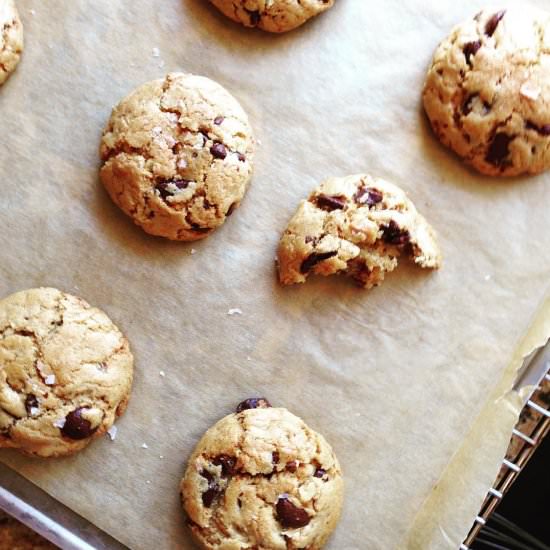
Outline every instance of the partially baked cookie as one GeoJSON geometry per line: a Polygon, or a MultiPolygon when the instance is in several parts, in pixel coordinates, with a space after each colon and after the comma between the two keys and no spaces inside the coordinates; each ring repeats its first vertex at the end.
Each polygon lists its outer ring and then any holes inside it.
{"type": "Polygon", "coordinates": [[[281,33],[291,30],[301,25],[311,18],[330,8],[334,5],[334,0],[210,0],[218,9],[231,19],[248,27],[257,27],[268,32],[281,33]]]}
{"type": "Polygon", "coordinates": [[[491,176],[513,176],[526,173],[534,174],[550,168],[550,14],[524,4],[518,7],[500,11],[484,10],[471,19],[455,27],[447,38],[437,48],[424,86],[423,99],[425,110],[435,133],[442,142],[479,171],[491,176]]]}
{"type": "Polygon", "coordinates": [[[328,276],[337,273],[344,273],[351,276],[362,286],[370,288],[379,284],[387,272],[393,271],[397,267],[399,255],[409,255],[417,265],[426,268],[438,268],[441,263],[441,255],[436,241],[435,232],[400,188],[386,181],[366,175],[354,175],[348,177],[327,179],[306,200],[302,201],[281,238],[278,249],[279,280],[284,284],[304,283],[310,273],[328,276]]]}
{"type": "Polygon", "coordinates": [[[202,547],[208,550],[256,548],[266,550],[306,549],[316,550],[322,547],[334,529],[340,516],[343,499],[343,481],[339,464],[330,446],[322,436],[312,430],[300,419],[283,408],[271,408],[266,399],[250,399],[240,404],[235,414],[228,415],[208,430],[198,444],[190,459],[180,487],[184,506],[193,534],[202,547]]]}
{"type": "Polygon", "coordinates": [[[148,233],[176,240],[191,241],[203,238],[219,227],[241,202],[251,178],[254,147],[254,140],[247,116],[237,101],[222,86],[207,78],[190,74],[172,73],[162,79],[149,82],[139,87],[115,107],[103,135],[100,151],[103,164],[100,173],[102,182],[115,203],[148,233]]]}
{"type": "Polygon", "coordinates": [[[0,85],[4,83],[17,66],[23,49],[23,27],[13,0],[0,0],[0,85]]]}
{"type": "Polygon", "coordinates": [[[16,293],[0,301],[0,447],[13,447],[27,454],[48,457],[67,455],[83,449],[93,438],[105,433],[125,410],[130,394],[133,372],[133,359],[127,340],[107,316],[81,299],[52,288],[37,288],[16,293]]]}

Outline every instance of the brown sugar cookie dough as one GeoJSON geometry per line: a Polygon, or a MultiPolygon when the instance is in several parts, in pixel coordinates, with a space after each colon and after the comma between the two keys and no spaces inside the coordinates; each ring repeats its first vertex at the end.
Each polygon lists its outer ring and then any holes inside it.
{"type": "Polygon", "coordinates": [[[248,27],[257,27],[268,32],[281,33],[291,30],[301,25],[311,18],[330,8],[334,5],[334,0],[210,0],[221,12],[231,19],[248,27]]]}
{"type": "Polygon", "coordinates": [[[81,299],[52,288],[37,288],[16,293],[0,301],[0,447],[13,447],[27,454],[47,457],[67,455],[81,450],[94,438],[104,434],[125,410],[131,389],[133,372],[133,359],[127,340],[107,316],[81,299]]]}
{"type": "Polygon", "coordinates": [[[225,417],[208,430],[198,444],[190,459],[180,487],[191,530],[202,548],[209,550],[256,548],[267,550],[307,549],[316,550],[323,546],[336,526],[341,513],[343,498],[343,481],[340,466],[330,446],[322,436],[309,428],[302,420],[283,408],[271,408],[266,398],[248,399],[239,405],[236,412],[225,417]]]}
{"type": "Polygon", "coordinates": [[[149,82],[139,87],[115,107],[103,135],[100,151],[103,164],[100,177],[112,200],[129,216],[148,233],[174,240],[191,241],[203,238],[219,227],[241,202],[251,178],[254,147],[254,140],[247,116],[237,101],[222,86],[207,78],[189,74],[171,73],[164,79],[149,82]]]}
{"type": "Polygon", "coordinates": [[[503,10],[485,10],[453,29],[451,33],[437,48],[424,86],[423,99],[425,110],[437,137],[468,163],[484,174],[495,176],[511,176],[528,173],[537,173],[550,168],[550,13],[525,5],[503,10]]]}
{"type": "Polygon", "coordinates": [[[4,83],[17,66],[23,49],[23,27],[13,0],[0,0],[0,85],[4,83]]]}
{"type": "Polygon", "coordinates": [[[343,273],[351,276],[362,286],[369,288],[377,285],[384,279],[385,273],[396,269],[399,255],[409,255],[417,265],[426,268],[438,268],[441,263],[441,255],[435,237],[435,232],[400,188],[384,180],[366,175],[355,175],[347,177],[328,179],[315,189],[308,199],[302,202],[285,230],[278,247],[278,264],[280,281],[284,284],[304,283],[309,274],[331,275],[337,273],[343,273]]]}

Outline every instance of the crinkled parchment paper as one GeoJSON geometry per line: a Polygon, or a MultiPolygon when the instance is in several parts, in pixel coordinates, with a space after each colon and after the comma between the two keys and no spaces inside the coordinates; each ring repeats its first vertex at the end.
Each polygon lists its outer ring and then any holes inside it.
{"type": "Polygon", "coordinates": [[[329,546],[333,550],[457,548],[494,478],[519,408],[519,396],[508,393],[522,355],[544,342],[549,333],[549,304],[543,305],[550,267],[549,175],[501,182],[476,175],[440,146],[430,132],[421,110],[420,91],[434,48],[454,24],[478,11],[482,4],[476,1],[338,0],[336,7],[297,31],[279,37],[241,28],[225,19],[204,0],[75,0],[19,1],[26,32],[26,51],[15,74],[0,91],[1,295],[37,285],[51,285],[79,295],[105,310],[128,336],[136,357],[136,377],[132,399],[114,442],[103,439],[71,459],[40,461],[2,450],[0,459],[132,548],[191,548],[178,501],[178,482],[190,452],[202,433],[244,398],[260,394],[300,415],[334,445],[348,481],[344,516],[329,546]],[[112,205],[98,180],[98,142],[112,105],[139,84],[178,69],[213,77],[235,94],[249,114],[260,144],[254,180],[246,199],[224,227],[204,241],[187,246],[147,236],[112,205]],[[431,274],[404,263],[381,287],[366,293],[340,278],[310,280],[304,287],[282,288],[275,281],[274,258],[277,240],[298,203],[323,177],[368,171],[401,185],[438,231],[445,258],[443,270],[431,274]],[[242,315],[227,315],[229,308],[241,308],[242,315]]]}

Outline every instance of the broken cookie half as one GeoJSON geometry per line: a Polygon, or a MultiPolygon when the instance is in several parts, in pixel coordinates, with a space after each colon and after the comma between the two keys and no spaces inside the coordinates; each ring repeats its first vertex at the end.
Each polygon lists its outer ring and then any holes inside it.
{"type": "Polygon", "coordinates": [[[415,263],[424,268],[438,269],[441,264],[441,255],[436,239],[435,232],[400,188],[384,180],[367,175],[353,175],[348,177],[327,179],[307,199],[301,203],[282,236],[278,249],[279,279],[284,284],[304,283],[309,274],[318,274],[326,276],[337,273],[344,273],[351,276],[362,286],[368,289],[381,283],[386,273],[394,270],[398,264],[398,258],[403,255],[411,257],[415,263]]]}

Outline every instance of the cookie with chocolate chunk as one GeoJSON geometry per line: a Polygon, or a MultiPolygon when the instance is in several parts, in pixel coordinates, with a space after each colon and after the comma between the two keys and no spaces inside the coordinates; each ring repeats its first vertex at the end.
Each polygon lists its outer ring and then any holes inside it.
{"type": "Polygon", "coordinates": [[[252,176],[254,141],[247,116],[237,101],[222,86],[207,78],[190,74],[170,73],[165,78],[143,84],[115,107],[103,135],[100,152],[103,164],[100,171],[100,177],[112,200],[144,230],[148,233],[174,240],[191,241],[204,238],[221,225],[241,202],[252,176]]]}
{"type": "Polygon", "coordinates": [[[302,420],[283,408],[271,408],[266,399],[254,398],[240,404],[236,413],[228,415],[207,431],[193,452],[180,486],[183,503],[193,535],[203,548],[209,550],[225,548],[261,548],[265,550],[276,550],[289,548],[317,550],[323,546],[338,522],[343,502],[343,481],[340,466],[330,446],[322,436],[309,428],[302,420]]]}
{"type": "Polygon", "coordinates": [[[383,280],[386,273],[395,270],[401,255],[409,255],[418,266],[436,269],[441,265],[441,255],[435,236],[435,232],[400,188],[384,180],[366,175],[354,175],[348,177],[328,179],[315,189],[308,199],[302,202],[285,230],[278,247],[278,265],[280,282],[284,284],[303,283],[310,274],[331,275],[337,273],[349,275],[367,289],[377,285],[383,280]]]}
{"type": "Polygon", "coordinates": [[[474,17],[454,28],[451,33],[437,48],[424,86],[423,97],[424,107],[434,132],[440,140],[481,173],[493,176],[510,176],[538,173],[550,168],[550,13],[525,5],[514,8],[495,10],[483,10],[474,17]]]}
{"type": "Polygon", "coordinates": [[[14,0],[2,0],[0,3],[0,85],[4,83],[17,66],[23,49],[23,27],[15,5],[14,0]]]}
{"type": "Polygon", "coordinates": [[[12,447],[32,456],[51,457],[72,454],[84,448],[92,439],[105,433],[125,410],[131,389],[133,372],[133,357],[126,339],[107,316],[81,299],[52,288],[37,288],[16,293],[0,301],[0,447],[12,447]]]}
{"type": "Polygon", "coordinates": [[[214,0],[210,0],[220,11],[233,20],[247,27],[257,27],[268,32],[281,33],[291,30],[301,25],[311,18],[334,6],[334,0],[214,0]]]}

